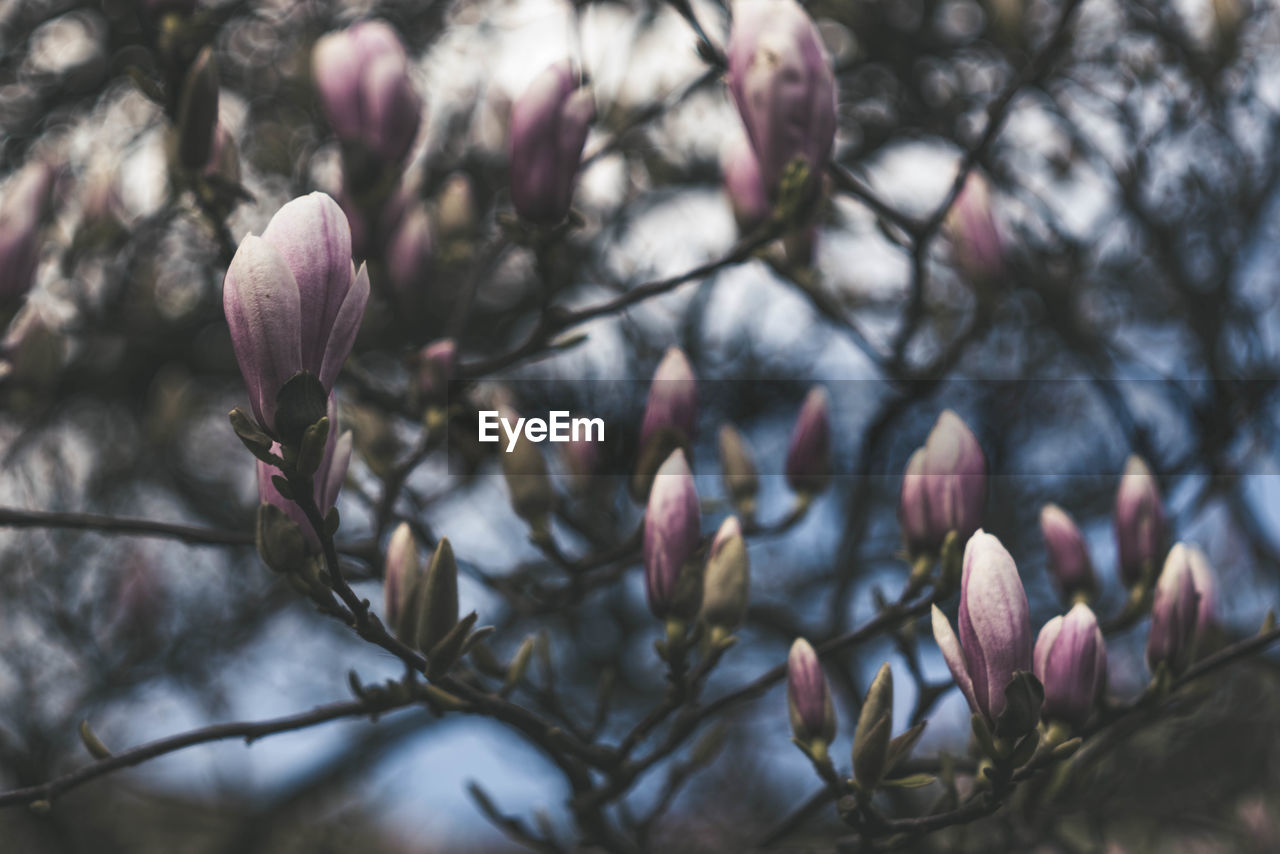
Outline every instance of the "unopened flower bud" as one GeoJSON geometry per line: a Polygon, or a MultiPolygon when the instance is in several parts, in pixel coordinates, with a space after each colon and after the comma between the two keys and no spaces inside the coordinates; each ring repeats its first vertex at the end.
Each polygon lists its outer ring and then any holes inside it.
{"type": "Polygon", "coordinates": [[[793,733],[796,739],[806,746],[821,745],[822,753],[835,737],[837,725],[834,707],[823,671],[816,653],[808,641],[803,638],[797,638],[792,645],[787,661],[787,689],[789,714],[793,733]]]}
{"type": "Polygon", "coordinates": [[[1040,516],[1040,525],[1047,552],[1050,575],[1063,600],[1069,602],[1079,596],[1089,596],[1096,591],[1097,585],[1088,551],[1083,537],[1071,516],[1054,503],[1043,506],[1040,516]]]}
{"type": "Polygon", "coordinates": [[[457,361],[456,343],[451,339],[443,339],[429,344],[420,351],[417,358],[418,391],[424,400],[435,402],[443,401],[447,395],[448,383],[454,378],[457,361]]]}
{"type": "Polygon", "coordinates": [[[210,160],[218,118],[219,84],[217,68],[211,46],[206,46],[200,52],[186,73],[176,117],[178,162],[186,169],[195,172],[202,170],[210,160]]]}
{"type": "Polygon", "coordinates": [[[399,637],[401,621],[411,609],[407,607],[415,583],[421,570],[416,544],[408,523],[402,522],[394,531],[387,550],[384,571],[384,618],[387,625],[392,627],[399,637]]]}
{"type": "MultiPolygon", "coordinates": [[[[549,532],[549,516],[554,506],[555,498],[545,461],[539,449],[522,433],[509,453],[502,453],[502,467],[510,495],[512,507],[518,515],[528,523],[535,537],[545,537],[549,532]]],[[[512,411],[505,407],[500,410],[503,418],[515,424],[519,417],[512,411]]]]}
{"type": "Polygon", "coordinates": [[[403,216],[396,227],[387,249],[386,260],[388,277],[400,306],[415,316],[427,305],[427,293],[430,288],[434,254],[433,228],[427,210],[421,205],[416,205],[403,216]]]}
{"type": "Polygon", "coordinates": [[[1107,666],[1105,642],[1093,611],[1081,601],[1074,605],[1066,615],[1054,617],[1040,631],[1034,650],[1034,673],[1043,685],[1044,695],[1042,714],[1046,719],[1063,721],[1077,728],[1085,725],[1106,686],[1107,666]]]}
{"type": "Polygon", "coordinates": [[[679,588],[686,564],[692,560],[700,540],[701,511],[695,485],[683,451],[675,450],[664,462],[655,475],[645,515],[642,550],[648,600],[651,611],[660,619],[668,618],[681,605],[679,588]]]}
{"type": "Polygon", "coordinates": [[[510,176],[512,201],[519,215],[529,222],[542,225],[555,225],[565,218],[570,208],[583,148],[596,111],[590,89],[579,88],[577,78],[568,62],[559,62],[544,70],[512,106],[510,122],[510,176]]]}
{"type": "Polygon", "coordinates": [[[399,37],[393,28],[381,20],[360,22],[342,31],[328,34],[317,41],[312,56],[312,72],[326,116],[336,135],[347,144],[357,144],[389,163],[401,163],[413,145],[421,119],[422,103],[410,80],[408,59],[399,37]]]}
{"type": "Polygon", "coordinates": [[[829,398],[824,388],[816,387],[809,392],[804,401],[792,432],[786,459],[785,473],[789,486],[798,493],[812,495],[821,492],[829,482],[831,472],[829,398]]]}
{"type": "Polygon", "coordinates": [[[723,184],[728,197],[740,232],[749,233],[770,219],[773,208],[761,177],[759,164],[748,139],[744,136],[736,139],[725,148],[721,156],[721,169],[723,184]]]}
{"type": "Polygon", "coordinates": [[[1156,481],[1146,463],[1138,456],[1129,456],[1116,494],[1114,516],[1114,525],[1121,578],[1127,587],[1132,587],[1154,572],[1165,555],[1167,526],[1164,508],[1156,481]]]}
{"type": "Polygon", "coordinates": [[[474,193],[470,179],[463,173],[459,172],[451,175],[442,188],[437,201],[437,223],[441,238],[445,240],[463,239],[472,235],[477,223],[477,217],[474,193]]]}
{"type": "Polygon", "coordinates": [[[447,538],[442,538],[432,556],[425,574],[414,593],[416,616],[416,647],[428,653],[458,625],[459,612],[458,587],[458,568],[450,542],[447,538]]]}
{"type": "Polygon", "coordinates": [[[351,260],[350,233],[345,215],[331,198],[319,192],[287,202],[274,216],[261,237],[247,236],[242,242],[225,276],[223,300],[235,354],[249,392],[254,415],[268,432],[275,430],[276,398],[283,386],[297,373],[304,370],[316,376],[326,392],[330,391],[358,333],[369,292],[368,276],[363,264],[358,275],[351,260]]]}
{"type": "Polygon", "coordinates": [[[749,598],[749,563],[746,545],[737,516],[729,516],[722,524],[712,542],[705,572],[702,605],[702,616],[707,625],[726,634],[738,628],[745,620],[749,598]]]}
{"type": "Polygon", "coordinates": [[[835,83],[830,64],[815,25],[801,6],[792,0],[742,0],[733,8],[733,21],[728,46],[728,84],[754,150],[765,189],[771,199],[777,199],[785,173],[798,162],[807,167],[809,187],[816,188],[829,160],[836,127],[835,83]]]}
{"type": "Polygon", "coordinates": [[[1179,675],[1192,660],[1195,650],[1199,600],[1190,558],[1190,551],[1183,543],[1176,543],[1169,552],[1155,588],[1146,652],[1148,668],[1154,673],[1161,664],[1166,665],[1172,674],[1179,675]]]}
{"type": "Polygon", "coordinates": [[[45,161],[37,159],[32,161],[6,184],[0,196],[0,306],[12,305],[24,297],[34,284],[40,253],[40,230],[50,211],[55,179],[54,169],[45,161]]]}
{"type": "Polygon", "coordinates": [[[234,136],[223,124],[219,123],[215,130],[209,157],[202,170],[202,174],[207,178],[212,178],[231,186],[238,186],[241,181],[241,174],[238,148],[234,136]]]}
{"type": "Polygon", "coordinates": [[[859,716],[853,742],[852,757],[855,778],[858,785],[863,791],[873,791],[880,782],[886,770],[892,733],[893,695],[892,671],[887,661],[881,667],[866,694],[859,716]]]}
{"type": "Polygon", "coordinates": [[[986,497],[986,460],[976,438],[963,421],[951,410],[945,410],[939,417],[928,437],[925,446],[914,453],[908,463],[900,495],[899,518],[905,542],[913,553],[936,550],[952,530],[962,538],[968,538],[980,525],[986,497]]]}
{"type": "Polygon", "coordinates": [[[751,451],[745,440],[737,430],[729,425],[723,425],[719,434],[719,453],[724,484],[732,502],[739,512],[749,519],[754,515],[756,498],[759,488],[759,482],[751,451]]]}
{"type": "Polygon", "coordinates": [[[690,365],[683,352],[676,348],[669,348],[653,376],[640,429],[637,461],[631,485],[633,496],[642,501],[648,493],[653,474],[675,449],[683,449],[687,457],[691,453],[696,423],[697,397],[697,382],[690,365]]]}
{"type": "Polygon", "coordinates": [[[945,229],[951,243],[956,267],[970,283],[981,284],[995,281],[1002,275],[1004,267],[1004,254],[1003,241],[992,210],[990,190],[985,179],[978,172],[970,172],[962,189],[947,215],[945,229]]]}
{"type": "Polygon", "coordinates": [[[1218,587],[1216,573],[1203,550],[1192,545],[1188,550],[1188,559],[1198,599],[1196,630],[1198,639],[1203,642],[1217,626],[1217,616],[1218,587]]]}
{"type": "Polygon", "coordinates": [[[958,619],[959,633],[958,638],[944,614],[934,605],[931,610],[934,636],[957,685],[968,701],[971,709],[993,725],[1005,710],[1006,700],[1005,690],[1018,672],[1030,672],[1032,665],[1032,645],[1027,598],[1014,561],[996,537],[979,530],[969,540],[965,548],[958,619]]]}
{"type": "Polygon", "coordinates": [[[691,442],[695,434],[697,403],[697,382],[690,364],[684,353],[677,348],[670,348],[666,352],[653,377],[641,426],[639,442],[642,448],[649,444],[662,431],[673,431],[679,443],[684,444],[691,442]]]}

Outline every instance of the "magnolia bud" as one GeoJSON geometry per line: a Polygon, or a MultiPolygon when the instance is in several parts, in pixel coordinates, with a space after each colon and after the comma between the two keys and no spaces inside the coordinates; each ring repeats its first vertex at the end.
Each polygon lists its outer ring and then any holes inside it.
{"type": "Polygon", "coordinates": [[[450,176],[440,191],[436,208],[438,228],[443,240],[462,239],[471,235],[477,224],[477,216],[473,188],[470,180],[466,174],[459,172],[450,176]]]}
{"type": "Polygon", "coordinates": [[[954,262],[966,280],[974,284],[988,283],[998,279],[1003,271],[1003,242],[992,211],[989,188],[985,179],[978,172],[970,172],[945,221],[945,229],[952,245],[954,262]]]}
{"type": "Polygon", "coordinates": [[[682,445],[690,443],[695,435],[697,403],[697,382],[690,364],[684,353],[677,348],[670,348],[666,352],[653,377],[641,426],[639,444],[644,449],[659,433],[670,430],[676,434],[677,441],[682,445]]]}
{"type": "Polygon", "coordinates": [[[326,392],[331,391],[339,371],[351,349],[360,326],[369,292],[368,276],[363,264],[358,275],[351,260],[350,234],[345,215],[331,198],[319,192],[287,202],[272,219],[261,237],[247,236],[242,242],[225,276],[223,300],[235,354],[249,392],[254,415],[268,432],[275,429],[276,396],[295,372],[306,371],[317,377],[326,392]]]}
{"type": "Polygon", "coordinates": [[[435,402],[443,401],[447,394],[448,384],[453,378],[456,370],[457,356],[455,342],[451,339],[442,339],[426,346],[418,354],[417,365],[418,391],[424,400],[435,402]]]}
{"type": "Polygon", "coordinates": [[[448,538],[442,538],[433,554],[424,577],[414,590],[414,599],[416,615],[416,647],[425,652],[429,651],[448,635],[458,623],[459,609],[457,576],[459,570],[448,538]]]}
{"type": "Polygon", "coordinates": [[[721,170],[724,187],[729,199],[740,232],[749,233],[769,220],[773,208],[763,183],[758,162],[749,140],[744,136],[737,138],[724,149],[721,156],[721,170]]]}
{"type": "Polygon", "coordinates": [[[756,497],[759,487],[758,477],[749,446],[739,432],[730,425],[723,425],[719,434],[719,447],[722,476],[726,489],[733,503],[743,515],[749,518],[754,514],[756,497]]]}
{"type": "Polygon", "coordinates": [[[241,181],[241,174],[238,147],[232,133],[220,122],[216,127],[209,157],[201,172],[206,178],[214,178],[229,185],[238,186],[241,181]]]}
{"type": "Polygon", "coordinates": [[[200,171],[208,164],[213,148],[218,116],[219,84],[216,64],[211,47],[207,46],[201,50],[187,72],[178,106],[177,123],[178,162],[185,168],[192,171],[200,171]]]}
{"type": "Polygon", "coordinates": [[[1085,724],[1106,687],[1107,665],[1105,642],[1093,611],[1083,602],[1074,605],[1066,615],[1053,618],[1041,630],[1034,649],[1034,673],[1043,685],[1044,693],[1042,712],[1044,717],[1051,720],[1060,720],[1078,728],[1085,724]]]}
{"type": "Polygon", "coordinates": [[[882,665],[868,690],[861,709],[853,741],[852,756],[855,778],[859,787],[865,791],[874,790],[883,777],[886,770],[892,731],[893,695],[892,670],[887,662],[882,665]]]}
{"type": "Polygon", "coordinates": [[[822,755],[835,736],[837,725],[834,707],[823,672],[816,653],[808,641],[803,638],[797,638],[792,645],[787,661],[787,689],[789,714],[793,733],[796,739],[809,748],[811,753],[822,755]],[[812,750],[819,745],[820,750],[812,750]]]}
{"type": "Polygon", "coordinates": [[[414,142],[421,119],[422,104],[410,81],[408,58],[397,33],[385,21],[362,21],[342,31],[328,34],[317,41],[312,56],[312,72],[326,116],[336,135],[344,142],[359,145],[388,162],[399,163],[405,158],[414,142]]]}
{"type": "Polygon", "coordinates": [[[807,167],[810,187],[816,188],[830,156],[836,127],[836,103],[834,78],[816,27],[801,6],[791,0],[744,0],[734,6],[732,27],[727,48],[729,86],[757,159],[764,187],[770,198],[777,200],[785,173],[797,160],[807,167]]]}
{"type": "Polygon", "coordinates": [[[792,489],[799,493],[811,495],[822,491],[830,480],[830,439],[829,400],[825,389],[818,387],[810,391],[804,401],[792,432],[786,460],[786,479],[792,489]]]}
{"type": "Polygon", "coordinates": [[[729,516],[722,524],[712,542],[705,574],[702,604],[702,616],[707,625],[726,634],[738,628],[745,620],[749,598],[749,564],[746,546],[737,517],[729,516]]]}
{"type": "Polygon", "coordinates": [[[673,615],[675,610],[680,609],[681,579],[699,544],[701,516],[698,495],[683,451],[675,450],[664,462],[655,475],[645,515],[642,550],[648,600],[652,613],[661,620],[673,615]]]}
{"type": "Polygon", "coordinates": [[[996,537],[978,530],[969,540],[965,548],[959,610],[959,638],[953,631],[950,623],[936,605],[932,606],[932,625],[935,638],[957,685],[968,701],[972,711],[983,716],[990,723],[995,723],[1006,708],[1005,690],[1018,672],[1030,672],[1032,665],[1032,645],[1027,598],[1014,561],[996,537]]]}
{"type": "Polygon", "coordinates": [[[900,494],[899,517],[905,542],[912,553],[936,550],[952,530],[962,538],[968,538],[980,525],[986,494],[986,461],[976,437],[954,412],[946,409],[939,417],[929,435],[924,447],[916,451],[909,461],[900,494]]]}
{"type": "Polygon", "coordinates": [[[512,106],[510,122],[510,174],[512,201],[519,215],[530,223],[553,225],[563,220],[569,212],[583,148],[596,111],[590,89],[579,88],[576,76],[568,62],[559,62],[544,70],[512,106]]]}
{"type": "Polygon", "coordinates": [[[8,182],[0,196],[0,307],[13,304],[26,295],[33,285],[39,260],[39,231],[50,210],[55,179],[54,169],[43,160],[33,160],[8,182]]]}
{"type": "Polygon", "coordinates": [[[417,204],[401,218],[391,238],[386,255],[388,277],[401,307],[415,315],[427,304],[427,292],[430,287],[434,253],[433,230],[429,215],[423,206],[417,204]]]}
{"type": "Polygon", "coordinates": [[[1114,517],[1114,526],[1117,545],[1120,575],[1127,587],[1133,587],[1154,571],[1165,554],[1167,526],[1163,505],[1155,479],[1144,461],[1136,456],[1129,456],[1116,495],[1114,517]]]}
{"type": "Polygon", "coordinates": [[[1068,602],[1079,596],[1087,597],[1097,590],[1097,585],[1088,551],[1082,535],[1071,516],[1054,503],[1043,506],[1040,516],[1040,527],[1046,546],[1050,575],[1062,598],[1068,602]]]}
{"type": "Polygon", "coordinates": [[[656,370],[650,387],[639,436],[639,453],[631,485],[633,494],[638,499],[642,499],[648,494],[654,470],[676,449],[683,449],[686,455],[690,454],[695,430],[697,402],[697,383],[690,365],[683,352],[676,348],[669,348],[656,370]]]}
{"type": "MultiPolygon", "coordinates": [[[[549,534],[549,515],[554,506],[555,498],[545,461],[539,449],[521,433],[510,453],[502,453],[502,466],[511,499],[511,504],[517,515],[527,522],[536,538],[549,534]]],[[[502,417],[515,424],[519,416],[504,406],[501,410],[502,417]]]]}
{"type": "Polygon", "coordinates": [[[1188,547],[1178,542],[1169,552],[1155,588],[1146,652],[1148,667],[1154,673],[1160,664],[1165,664],[1173,675],[1179,675],[1192,660],[1195,650],[1197,621],[1199,610],[1199,595],[1197,591],[1188,547]]]}
{"type": "Polygon", "coordinates": [[[1205,553],[1199,547],[1191,546],[1188,550],[1188,560],[1194,584],[1198,597],[1196,629],[1197,636],[1202,643],[1216,627],[1216,613],[1218,596],[1216,574],[1205,553]]]}
{"type": "MultiPolygon", "coordinates": [[[[393,534],[387,550],[384,571],[384,617],[387,624],[396,630],[397,636],[401,635],[399,627],[402,619],[414,609],[406,607],[421,569],[416,544],[409,525],[402,521],[393,534]]],[[[410,633],[406,636],[412,641],[414,635],[410,633]]]]}

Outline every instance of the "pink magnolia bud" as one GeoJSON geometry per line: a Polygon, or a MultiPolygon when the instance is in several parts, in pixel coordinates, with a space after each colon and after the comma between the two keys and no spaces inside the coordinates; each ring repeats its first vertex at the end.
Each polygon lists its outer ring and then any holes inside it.
{"type": "Polygon", "coordinates": [[[39,257],[39,231],[50,211],[55,177],[54,169],[45,161],[34,159],[6,184],[0,198],[0,305],[12,304],[24,297],[34,284],[39,257]]]}
{"type": "Polygon", "coordinates": [[[790,0],[743,0],[734,7],[733,22],[728,45],[728,83],[758,162],[763,184],[770,198],[776,199],[783,176],[794,160],[806,162],[811,178],[824,172],[832,149],[836,124],[835,81],[816,27],[800,5],[790,0]]]}
{"type": "Polygon", "coordinates": [[[1046,545],[1050,575],[1063,599],[1070,601],[1078,595],[1088,595],[1096,590],[1096,582],[1089,554],[1083,537],[1071,516],[1056,504],[1048,504],[1043,507],[1040,516],[1040,527],[1046,545]]]}
{"type": "Polygon", "coordinates": [[[1106,685],[1107,665],[1105,642],[1093,611],[1085,603],[1076,603],[1066,615],[1053,618],[1041,630],[1034,649],[1034,672],[1044,687],[1043,717],[1061,720],[1079,728],[1087,721],[1106,685]]]}
{"type": "Polygon", "coordinates": [[[264,428],[273,429],[276,393],[294,373],[304,370],[316,374],[326,391],[330,391],[358,333],[369,292],[368,276],[363,264],[358,275],[351,260],[350,234],[345,215],[331,198],[319,192],[287,202],[272,218],[261,238],[246,236],[232,261],[224,283],[224,307],[237,360],[249,391],[254,414],[264,428]]]}
{"type": "Polygon", "coordinates": [[[414,142],[421,119],[422,103],[410,80],[408,58],[396,31],[384,21],[363,21],[339,32],[328,34],[317,41],[312,56],[312,72],[326,116],[336,135],[345,142],[359,144],[388,162],[397,163],[404,159],[414,142]]]}
{"type": "Polygon", "coordinates": [[[785,474],[790,487],[798,493],[816,494],[826,487],[831,474],[829,400],[826,390],[816,386],[806,396],[792,433],[786,460],[785,474]]]}
{"type": "Polygon", "coordinates": [[[388,246],[386,258],[388,277],[402,308],[415,312],[426,303],[426,292],[430,284],[434,251],[433,229],[429,215],[423,205],[416,205],[401,218],[388,246]]]}
{"type": "Polygon", "coordinates": [[[400,620],[414,581],[420,569],[419,558],[415,541],[408,523],[403,522],[395,529],[387,550],[384,571],[384,621],[389,626],[397,626],[400,620]]]}
{"type": "Polygon", "coordinates": [[[453,339],[442,339],[426,346],[418,353],[418,367],[417,371],[419,392],[425,400],[439,401],[445,398],[449,381],[454,378],[457,361],[456,345],[453,339]]]}
{"type": "Polygon", "coordinates": [[[958,622],[959,638],[953,631],[950,623],[935,604],[932,608],[932,625],[935,638],[957,685],[965,696],[972,710],[985,716],[989,722],[994,722],[1005,709],[1005,689],[1017,671],[1030,671],[1032,667],[1032,645],[1027,598],[1014,561],[996,537],[979,530],[968,541],[964,554],[958,622]]]}
{"type": "Polygon", "coordinates": [[[899,517],[905,542],[912,552],[935,550],[953,529],[962,538],[969,537],[980,525],[986,497],[986,461],[976,437],[963,421],[951,410],[944,410],[931,430],[924,447],[916,451],[909,460],[900,495],[899,517]]]}
{"type": "Polygon", "coordinates": [[[700,540],[700,505],[694,482],[683,451],[675,450],[657,471],[649,496],[644,525],[643,542],[643,558],[649,606],[657,618],[667,618],[676,602],[677,588],[685,564],[692,558],[700,540]]]}
{"type": "Polygon", "coordinates": [[[787,690],[789,717],[795,738],[808,746],[818,741],[825,748],[835,737],[837,723],[834,708],[824,674],[817,655],[810,643],[803,638],[796,638],[790,650],[787,665],[787,690]]]}
{"type": "Polygon", "coordinates": [[[530,222],[545,225],[559,224],[568,214],[589,126],[595,116],[594,102],[589,89],[580,88],[569,62],[559,62],[544,70],[512,106],[510,125],[510,176],[512,200],[519,215],[530,222]]]}
{"type": "Polygon", "coordinates": [[[697,402],[697,383],[692,368],[683,352],[677,348],[669,348],[654,374],[641,427],[639,442],[642,449],[662,430],[668,428],[676,431],[684,441],[692,441],[695,433],[697,402]]]}
{"type": "Polygon", "coordinates": [[[1188,549],[1188,558],[1194,584],[1198,597],[1196,632],[1202,640],[1210,630],[1215,627],[1218,596],[1217,576],[1205,553],[1198,547],[1193,546],[1188,549]]]}
{"type": "Polygon", "coordinates": [[[772,214],[773,207],[766,191],[755,154],[748,139],[744,136],[737,138],[725,148],[721,156],[721,169],[725,190],[731,203],[735,219],[741,232],[749,232],[766,222],[772,214]]]}
{"type": "Polygon", "coordinates": [[[1146,652],[1148,667],[1154,673],[1162,662],[1176,675],[1182,672],[1191,661],[1195,650],[1197,624],[1200,598],[1195,585],[1195,575],[1191,565],[1190,551],[1183,543],[1176,543],[1168,554],[1155,588],[1146,652]]]}
{"type": "Polygon", "coordinates": [[[1114,514],[1114,527],[1118,553],[1120,575],[1126,586],[1132,587],[1143,579],[1144,573],[1153,571],[1165,554],[1167,531],[1166,517],[1156,481],[1146,464],[1140,457],[1130,455],[1116,495],[1114,514]]]}
{"type": "MultiPolygon", "coordinates": [[[[313,498],[322,515],[334,506],[349,467],[352,450],[352,433],[348,431],[339,435],[336,397],[331,395],[328,402],[328,415],[330,426],[320,464],[313,476],[313,498]]],[[[320,545],[319,540],[306,516],[295,502],[281,495],[272,481],[272,476],[283,475],[280,470],[263,462],[257,461],[257,475],[260,502],[275,505],[284,511],[302,530],[312,548],[318,551],[320,545]]],[[[272,447],[272,452],[279,455],[283,449],[276,442],[272,447]]]]}
{"type": "Polygon", "coordinates": [[[1003,241],[992,211],[990,191],[986,180],[976,172],[970,172],[961,191],[947,215],[945,227],[953,248],[954,258],[957,268],[972,283],[989,282],[999,278],[1004,269],[1004,254],[1003,241]]]}

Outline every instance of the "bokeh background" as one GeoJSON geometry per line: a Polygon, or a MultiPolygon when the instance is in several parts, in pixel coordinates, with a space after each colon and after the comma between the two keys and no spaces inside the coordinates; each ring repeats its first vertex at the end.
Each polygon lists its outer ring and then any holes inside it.
{"type": "MultiPolygon", "coordinates": [[[[732,423],[748,438],[762,475],[761,521],[784,519],[793,500],[780,474],[793,415],[814,383],[831,393],[836,480],[799,522],[751,539],[752,603],[748,624],[705,691],[715,697],[780,664],[793,637],[829,638],[864,623],[907,575],[895,514],[900,473],[942,408],[956,409],[981,439],[993,476],[985,523],[1018,559],[1037,627],[1061,610],[1046,576],[1037,513],[1053,500],[1081,522],[1104,584],[1100,615],[1122,607],[1109,514],[1126,456],[1140,453],[1159,477],[1178,539],[1199,543],[1220,574],[1220,618],[1230,634],[1255,632],[1280,584],[1280,279],[1280,15],[1269,0],[816,0],[806,4],[833,57],[839,89],[839,133],[810,268],[770,250],[577,328],[586,339],[505,365],[549,299],[577,308],[724,257],[739,236],[720,178],[720,155],[743,131],[718,69],[707,66],[686,17],[664,2],[506,0],[339,3],[245,0],[196,4],[180,36],[215,45],[222,123],[237,145],[242,197],[204,198],[170,166],[171,122],[146,83],[166,80],[164,9],[130,1],[11,0],[0,5],[0,200],[24,165],[42,158],[60,169],[34,289],[7,327],[0,425],[0,788],[31,785],[87,761],[75,728],[85,718],[110,746],[125,746],[214,721],[275,717],[349,695],[348,670],[369,682],[399,676],[400,664],[320,615],[261,564],[253,549],[254,466],[225,421],[245,397],[221,311],[222,276],[241,235],[259,232],[283,202],[314,189],[343,193],[341,157],[310,82],[310,49],[319,36],[362,18],[384,18],[404,38],[425,112],[403,181],[438,229],[413,312],[394,309],[376,239],[367,252],[375,294],[338,396],[358,449],[341,501],[340,543],[361,594],[380,602],[380,554],[394,523],[408,519],[425,545],[447,534],[463,566],[462,605],[498,629],[488,645],[505,660],[530,633],[543,638],[524,702],[590,726],[604,684],[612,690],[600,737],[615,741],[661,697],[664,682],[635,553],[580,573],[534,546],[511,507],[496,456],[454,423],[444,447],[424,456],[412,354],[445,334],[457,338],[474,400],[506,400],[532,413],[560,406],[607,420],[611,472],[625,471],[651,372],[668,346],[683,348],[701,381],[695,464],[708,526],[730,511],[719,478],[716,431],[732,423]],[[512,101],[545,65],[569,56],[589,74],[598,108],[574,205],[580,219],[548,261],[509,238],[505,126],[512,101]],[[195,526],[206,543],[120,530],[119,516],[195,526]],[[70,514],[26,518],[21,508],[70,514]]],[[[198,747],[85,786],[44,814],[0,812],[0,849],[7,852],[502,851],[514,846],[479,812],[467,786],[476,782],[504,812],[540,822],[572,851],[567,785],[539,751],[496,722],[413,710],[263,739],[198,747]]],[[[917,845],[918,850],[1273,851],[1280,847],[1277,662],[1262,655],[1227,671],[1160,721],[1144,722],[1087,758],[1054,799],[917,845]]],[[[790,742],[783,692],[778,687],[721,715],[716,756],[667,803],[665,781],[687,751],[641,778],[617,819],[642,825],[646,844],[671,850],[751,850],[821,787],[790,742]]],[[[917,755],[964,754],[968,714],[924,625],[856,647],[828,664],[843,728],[832,755],[845,758],[858,700],[882,660],[898,674],[897,723],[931,720],[917,755]]],[[[617,476],[577,485],[554,448],[543,446],[561,496],[554,533],[565,556],[603,554],[627,544],[642,515],[617,476]]],[[[1144,623],[1109,638],[1112,693],[1133,697],[1147,682],[1144,623]]],[[[831,850],[839,822],[817,810],[779,843],[784,850],[831,850]]],[[[730,8],[709,0],[691,5],[713,44],[725,44],[730,8]]]]}

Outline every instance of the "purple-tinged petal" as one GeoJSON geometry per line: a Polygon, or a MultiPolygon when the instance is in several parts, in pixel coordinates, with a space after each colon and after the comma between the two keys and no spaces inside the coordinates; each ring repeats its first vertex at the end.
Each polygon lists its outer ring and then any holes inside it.
{"type": "Polygon", "coordinates": [[[285,382],[302,368],[299,339],[299,322],[301,310],[296,282],[282,255],[267,241],[250,235],[243,240],[226,272],[223,295],[224,311],[230,330],[234,352],[250,395],[251,406],[260,425],[273,430],[276,395],[285,382]]]}
{"type": "Polygon", "coordinates": [[[933,605],[931,609],[931,618],[933,635],[956,684],[961,690],[973,712],[978,713],[982,711],[977,702],[972,681],[969,674],[964,652],[947,618],[937,606],[933,605]]]}
{"type": "Polygon", "coordinates": [[[370,286],[366,267],[363,263],[358,272],[352,271],[353,283],[338,311],[324,353],[318,377],[326,389],[331,389],[354,344],[362,322],[370,291],[370,286]]]}

